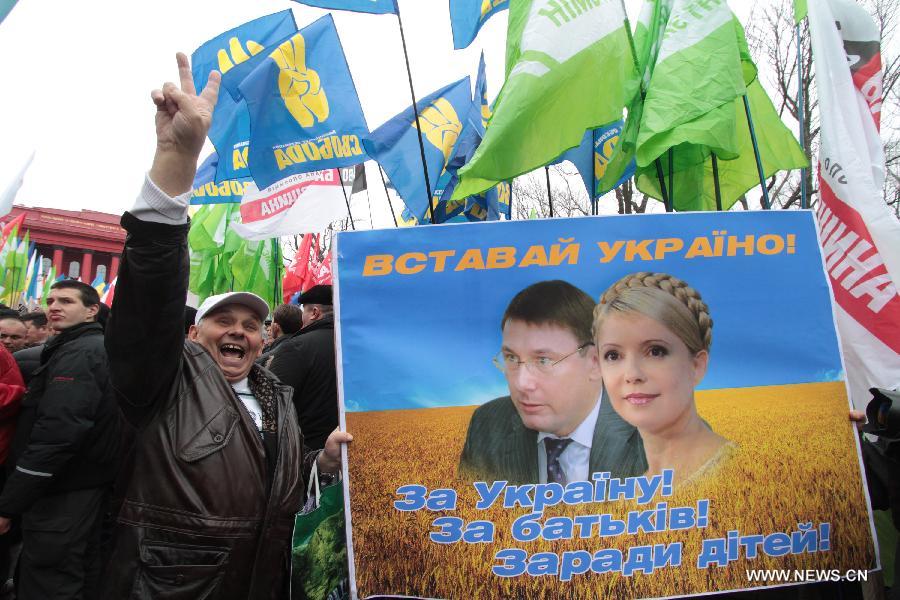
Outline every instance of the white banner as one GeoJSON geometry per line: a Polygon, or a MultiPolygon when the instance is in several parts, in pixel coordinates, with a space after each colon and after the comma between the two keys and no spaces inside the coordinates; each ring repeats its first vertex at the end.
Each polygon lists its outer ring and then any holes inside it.
{"type": "Polygon", "coordinates": [[[864,409],[871,397],[868,387],[896,388],[900,385],[900,299],[896,286],[900,272],[900,223],[888,208],[883,198],[885,159],[879,131],[882,90],[882,76],[879,33],[877,26],[863,8],[851,0],[809,1],[808,13],[820,110],[821,138],[819,161],[820,201],[818,207],[820,238],[836,304],[836,319],[841,338],[852,402],[857,409],[864,409]]]}
{"type": "Polygon", "coordinates": [[[249,240],[261,240],[283,236],[324,231],[330,223],[348,217],[346,203],[337,169],[300,173],[284,179],[261,191],[251,182],[245,190],[240,207],[240,221],[233,224],[235,231],[242,237],[249,240]]]}

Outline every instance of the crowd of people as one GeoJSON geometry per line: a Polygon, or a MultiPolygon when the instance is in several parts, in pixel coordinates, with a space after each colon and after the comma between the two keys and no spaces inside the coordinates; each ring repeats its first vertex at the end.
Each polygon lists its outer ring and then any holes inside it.
{"type": "Polygon", "coordinates": [[[154,94],[158,148],[134,207],[121,218],[127,234],[113,307],[102,304],[95,289],[77,280],[61,280],[52,285],[44,310],[26,312],[0,307],[0,581],[20,599],[155,598],[287,599],[294,516],[304,504],[307,479],[315,468],[321,481],[333,478],[340,469],[341,446],[353,438],[337,429],[338,416],[331,286],[316,286],[300,296],[295,305],[281,305],[272,312],[266,302],[252,293],[236,291],[210,297],[195,308],[186,306],[188,275],[188,202],[198,156],[209,127],[220,79],[215,73],[200,95],[194,90],[187,58],[178,55],[180,86],[168,83],[154,94]]]}

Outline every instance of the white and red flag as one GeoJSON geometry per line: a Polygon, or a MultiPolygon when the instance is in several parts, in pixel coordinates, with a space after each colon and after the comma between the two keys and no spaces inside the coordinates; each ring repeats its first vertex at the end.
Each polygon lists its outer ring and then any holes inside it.
{"type": "Polygon", "coordinates": [[[818,217],[823,253],[835,300],[835,311],[853,405],[863,410],[870,399],[869,387],[897,388],[900,384],[900,299],[896,285],[900,278],[900,223],[890,211],[883,198],[885,158],[879,131],[882,91],[882,76],[879,29],[865,10],[851,0],[818,0],[807,5],[819,101],[821,132],[819,163],[820,201],[818,207],[818,217]]]}
{"type": "Polygon", "coordinates": [[[301,233],[318,232],[325,230],[330,223],[348,217],[341,181],[336,168],[297,174],[282,180],[260,191],[253,182],[246,187],[240,206],[240,221],[232,225],[239,236],[249,240],[260,240],[301,233]]]}

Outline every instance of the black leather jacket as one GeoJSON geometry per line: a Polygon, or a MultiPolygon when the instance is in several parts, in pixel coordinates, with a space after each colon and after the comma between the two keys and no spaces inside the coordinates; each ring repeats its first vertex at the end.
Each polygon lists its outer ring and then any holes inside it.
{"type": "Polygon", "coordinates": [[[185,340],[182,324],[189,268],[186,238],[190,226],[174,226],[140,221],[126,212],[121,223],[128,232],[107,338],[113,384],[119,395],[121,408],[136,430],[133,450],[122,478],[124,491],[102,597],[111,599],[204,598],[214,600],[286,598],[293,522],[303,500],[304,476],[316,454],[304,450],[289,387],[280,384],[271,374],[256,365],[250,379],[254,394],[271,393],[277,398],[277,439],[268,456],[259,431],[209,354],[199,345],[185,340]]]}

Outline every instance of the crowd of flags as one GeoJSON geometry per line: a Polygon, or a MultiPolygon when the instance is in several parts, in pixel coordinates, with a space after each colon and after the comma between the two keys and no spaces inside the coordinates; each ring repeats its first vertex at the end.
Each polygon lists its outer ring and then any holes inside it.
{"type": "MultiPolygon", "coordinates": [[[[46,300],[53,283],[65,279],[65,274],[57,273],[55,265],[44,266],[48,261],[38,251],[34,242],[30,240],[30,232],[23,227],[26,213],[22,212],[2,225],[0,232],[0,267],[2,271],[0,278],[0,302],[11,307],[23,306],[33,308],[46,305],[46,300]]],[[[115,291],[116,280],[107,283],[102,275],[99,275],[89,284],[96,289],[102,301],[111,304],[115,291]]]]}
{"type": "MultiPolygon", "coordinates": [[[[646,0],[633,33],[621,2],[537,8],[540,0],[449,0],[455,48],[467,48],[490,17],[508,9],[506,79],[494,103],[489,102],[483,54],[474,82],[466,76],[426,95],[378,127],[370,131],[331,13],[299,29],[290,10],[264,16],[229,30],[201,45],[191,56],[195,86],[201,90],[213,69],[223,73],[222,87],[209,136],[216,150],[199,168],[192,203],[200,205],[192,231],[192,291],[202,297],[241,285],[255,288],[274,301],[280,295],[265,273],[278,277],[283,262],[262,240],[323,230],[325,223],[344,217],[339,189],[349,212],[347,189],[320,183],[334,180],[333,170],[375,160],[403,202],[399,225],[510,219],[512,194],[510,180],[542,166],[568,160],[577,167],[592,201],[633,177],[639,190],[677,210],[726,210],[744,193],[777,170],[807,167],[805,156],[758,81],[741,25],[725,3],[707,3],[701,11],[685,0],[646,0]]],[[[401,16],[396,0],[296,0],[322,8],[401,16]]]]}

